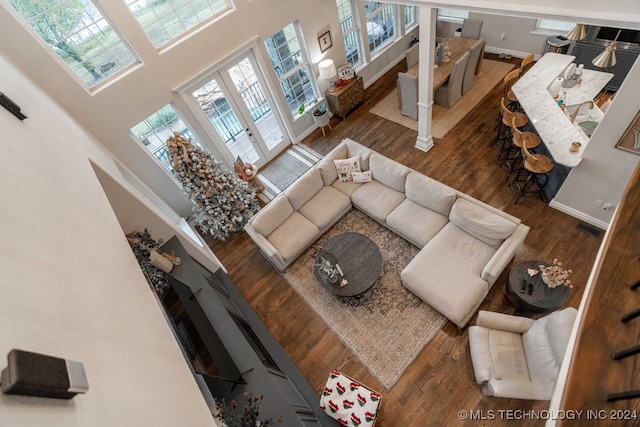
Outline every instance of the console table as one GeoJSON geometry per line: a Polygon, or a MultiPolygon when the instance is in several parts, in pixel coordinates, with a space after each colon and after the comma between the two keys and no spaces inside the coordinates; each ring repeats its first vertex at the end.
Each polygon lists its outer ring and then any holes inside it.
{"type": "Polygon", "coordinates": [[[326,100],[330,110],[335,115],[341,116],[344,121],[346,114],[364,100],[364,88],[362,76],[359,76],[352,79],[346,85],[336,88],[332,92],[326,92],[326,100]]]}

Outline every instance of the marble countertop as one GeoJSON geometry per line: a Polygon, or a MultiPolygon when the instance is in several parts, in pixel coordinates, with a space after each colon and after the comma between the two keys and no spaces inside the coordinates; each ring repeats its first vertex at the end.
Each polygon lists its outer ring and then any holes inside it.
{"type": "MultiPolygon", "coordinates": [[[[574,125],[549,92],[548,88],[555,78],[562,74],[575,58],[574,56],[549,52],[539,59],[533,67],[513,85],[512,89],[527,116],[553,157],[554,161],[568,167],[573,167],[578,165],[582,159],[582,154],[590,139],[574,125]],[[573,141],[579,141],[582,145],[578,153],[570,153],[569,148],[573,141]]],[[[581,83],[571,88],[561,88],[565,93],[565,105],[570,106],[594,99],[614,74],[584,69],[581,83]]]]}

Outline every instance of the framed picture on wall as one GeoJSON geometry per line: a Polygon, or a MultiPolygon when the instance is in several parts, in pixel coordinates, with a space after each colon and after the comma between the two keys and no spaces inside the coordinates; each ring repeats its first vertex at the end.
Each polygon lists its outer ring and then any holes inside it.
{"type": "Polygon", "coordinates": [[[634,153],[640,155],[640,113],[638,113],[629,127],[623,135],[616,145],[617,148],[634,153]]]}
{"type": "Polygon", "coordinates": [[[318,40],[321,52],[325,52],[327,50],[331,47],[332,47],[332,41],[330,31],[327,31],[318,38],[318,40]]]}

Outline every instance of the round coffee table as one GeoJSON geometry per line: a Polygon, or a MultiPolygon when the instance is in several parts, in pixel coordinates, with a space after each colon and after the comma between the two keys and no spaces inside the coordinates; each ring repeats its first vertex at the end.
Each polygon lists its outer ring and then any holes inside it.
{"type": "Polygon", "coordinates": [[[528,268],[539,270],[539,265],[550,265],[541,261],[530,260],[532,261],[524,261],[518,264],[510,271],[506,287],[506,295],[508,299],[517,311],[529,314],[534,314],[547,313],[556,310],[566,303],[570,295],[570,287],[562,285],[555,288],[549,288],[543,281],[540,273],[534,276],[530,276],[527,270],[528,268]]]}
{"type": "Polygon", "coordinates": [[[380,276],[382,268],[382,257],[376,244],[369,238],[361,234],[353,232],[348,232],[336,236],[328,240],[316,256],[314,267],[315,276],[319,283],[332,294],[343,297],[351,297],[360,295],[370,289],[380,276]],[[334,265],[338,264],[348,284],[341,287],[340,282],[341,277],[333,284],[326,275],[321,274],[320,270],[325,260],[334,265]]]}

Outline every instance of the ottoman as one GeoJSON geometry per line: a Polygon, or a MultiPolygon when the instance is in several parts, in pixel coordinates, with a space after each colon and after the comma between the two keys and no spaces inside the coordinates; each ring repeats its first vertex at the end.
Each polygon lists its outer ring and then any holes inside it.
{"type": "Polygon", "coordinates": [[[328,379],[320,400],[320,405],[321,409],[344,426],[365,427],[369,427],[374,425],[377,417],[380,403],[382,396],[356,381],[337,371],[332,371],[328,379]]]}

